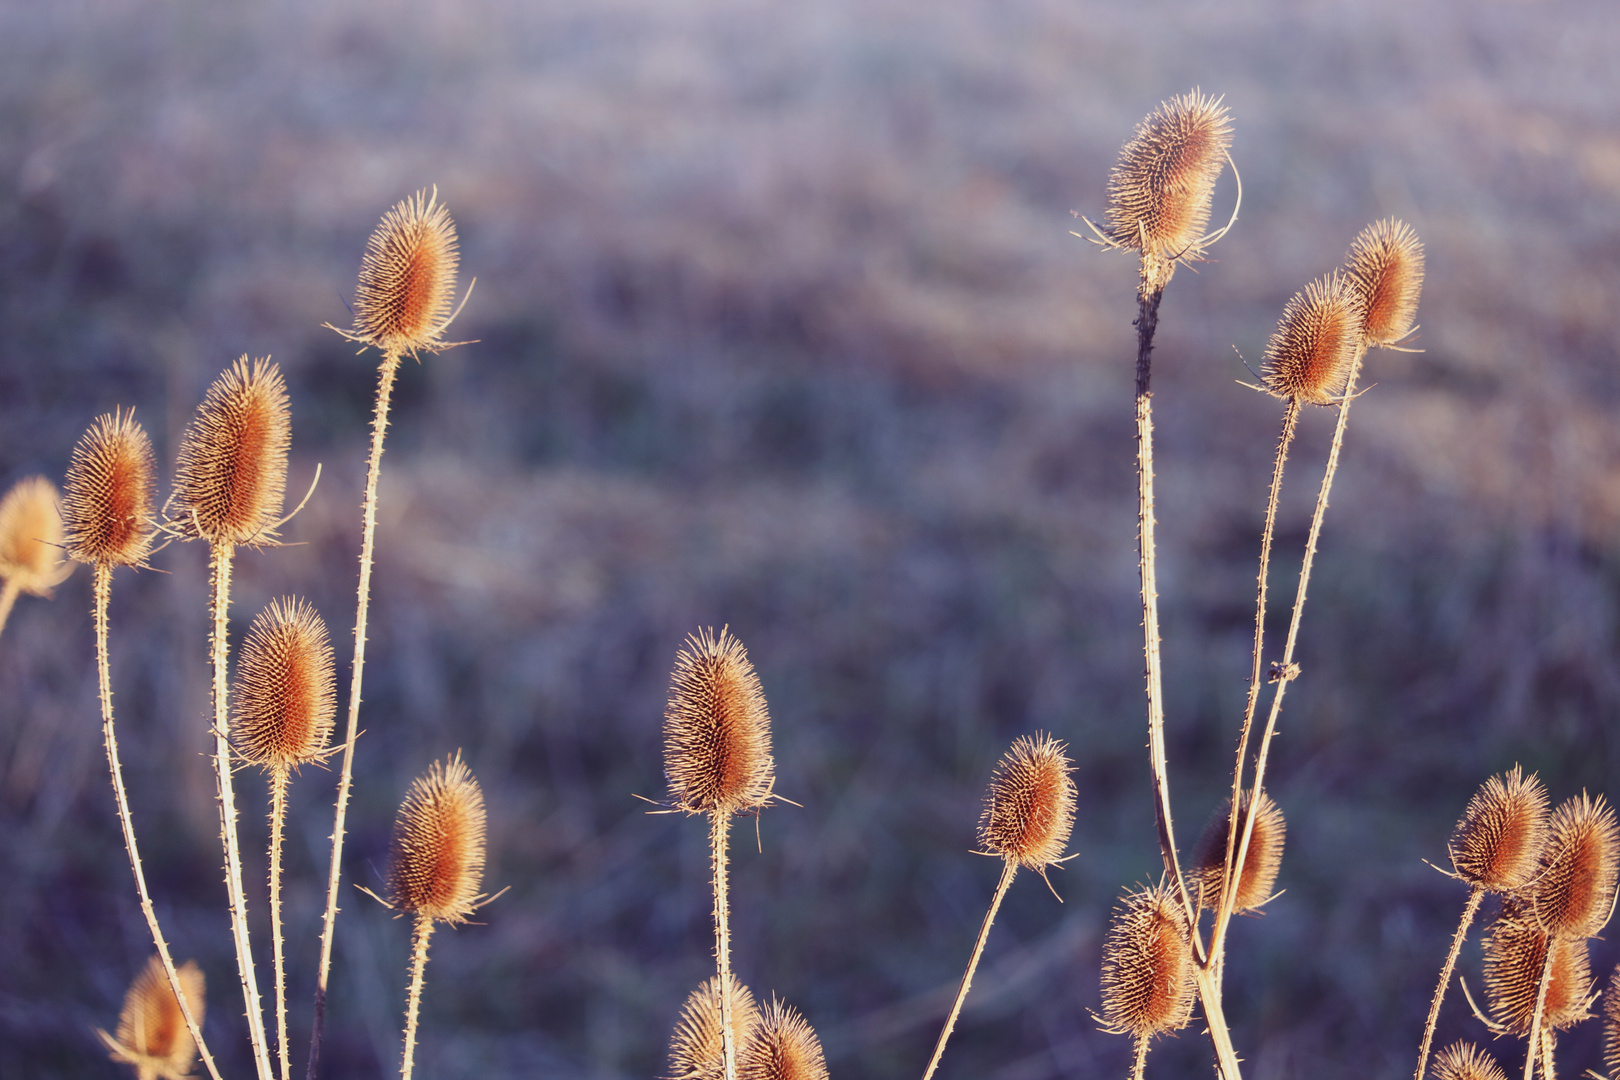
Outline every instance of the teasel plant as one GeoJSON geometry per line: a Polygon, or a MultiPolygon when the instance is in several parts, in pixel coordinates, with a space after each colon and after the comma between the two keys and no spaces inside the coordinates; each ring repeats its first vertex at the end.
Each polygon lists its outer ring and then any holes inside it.
{"type": "Polygon", "coordinates": [[[1141,1080],[1152,1037],[1177,1031],[1189,1023],[1195,989],[1192,926],[1187,922],[1178,898],[1168,886],[1158,886],[1127,893],[1118,906],[1103,946],[1101,1030],[1131,1036],[1135,1046],[1130,1080],[1141,1080]]]}
{"type": "Polygon", "coordinates": [[[1438,1080],[1507,1080],[1506,1075],[1494,1059],[1471,1042],[1459,1041],[1444,1049],[1435,1058],[1435,1072],[1438,1080]]]}
{"type": "Polygon", "coordinates": [[[670,1075],[666,1080],[720,1080],[724,1072],[724,1056],[723,1013],[729,1011],[732,1044],[742,1048],[760,1022],[760,1011],[752,992],[735,978],[731,979],[729,1010],[722,1008],[720,979],[715,975],[692,991],[683,1005],[670,1045],[670,1075]]]}
{"type": "Polygon", "coordinates": [[[446,207],[438,202],[436,186],[399,202],[386,213],[369,240],[360,266],[351,330],[327,326],[351,342],[381,352],[363,505],[360,563],[348,705],[334,815],[326,899],[320,947],[307,1078],[313,1080],[321,1049],[340,880],[347,807],[352,785],[354,750],[359,728],[380,473],[392,393],[402,358],[441,351],[461,343],[444,341],[443,334],[461,309],[453,305],[459,258],[455,226],[446,207]]]}
{"type": "Polygon", "coordinates": [[[175,974],[169,974],[158,956],[153,956],[126,992],[115,1035],[97,1028],[97,1034],[110,1052],[111,1060],[135,1067],[137,1080],[183,1080],[191,1075],[191,1067],[199,1051],[194,1029],[205,1013],[205,976],[193,961],[188,960],[175,974]]]}
{"type": "Polygon", "coordinates": [[[739,1080],[828,1080],[828,1073],[820,1041],[812,1027],[797,1010],[774,998],[760,1013],[758,1020],[745,1039],[738,1066],[739,1080]]]}
{"type": "Polygon", "coordinates": [[[54,485],[43,476],[31,476],[18,481],[0,500],[0,599],[0,633],[4,630],[15,602],[21,593],[47,598],[72,573],[73,563],[62,557],[63,532],[60,497],[54,485]]]}
{"type": "Polygon", "coordinates": [[[306,601],[290,598],[274,601],[252,622],[238,660],[230,733],[239,760],[267,771],[270,786],[269,889],[268,893],[274,970],[277,1049],[282,1080],[290,1080],[281,889],[282,844],[290,776],[300,767],[325,760],[337,706],[333,652],[324,621],[306,601]]]}
{"type": "Polygon", "coordinates": [[[1077,791],[1070,775],[1074,767],[1064,751],[1064,744],[1043,734],[1018,738],[997,766],[986,794],[979,829],[980,853],[1002,858],[1003,869],[954,1000],[922,1078],[929,1080],[935,1073],[966,998],[1000,906],[1020,866],[1046,877],[1048,868],[1066,862],[1064,853],[1073,827],[1077,791]]]}

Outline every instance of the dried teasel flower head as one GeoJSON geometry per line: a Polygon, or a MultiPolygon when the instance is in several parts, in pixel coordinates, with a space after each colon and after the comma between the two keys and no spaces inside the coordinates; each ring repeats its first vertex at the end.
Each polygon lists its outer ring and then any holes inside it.
{"type": "Polygon", "coordinates": [[[1437,1080],[1507,1080],[1504,1072],[1494,1059],[1471,1042],[1459,1041],[1441,1050],[1436,1056],[1434,1062],[1434,1073],[1437,1080]]]}
{"type": "Polygon", "coordinates": [[[65,480],[63,512],[69,554],[78,561],[105,566],[140,566],[150,551],[153,537],[152,498],[155,469],[150,439],[131,413],[116,412],[98,417],[74,449],[65,480]]]}
{"type": "Polygon", "coordinates": [[[1363,325],[1360,305],[1346,278],[1337,274],[1313,281],[1288,301],[1278,327],[1267,343],[1262,378],[1264,389],[1279,398],[1296,398],[1303,403],[1325,404],[1342,392],[1363,339],[1363,325]]]}
{"type": "MultiPolygon", "coordinates": [[[[1286,822],[1281,811],[1266,792],[1262,791],[1248,849],[1239,876],[1233,911],[1256,910],[1271,898],[1280,866],[1286,833],[1286,822]]],[[[1195,863],[1201,905],[1213,908],[1218,902],[1224,881],[1231,804],[1229,799],[1208,823],[1196,848],[1195,863]]],[[[1240,798],[1236,823],[1237,835],[1234,848],[1241,843],[1241,834],[1251,794],[1245,790],[1240,798]]]]}
{"type": "Polygon", "coordinates": [[[274,601],[252,622],[238,661],[230,734],[239,755],[250,763],[272,770],[286,770],[319,760],[325,755],[337,708],[334,656],[325,624],[313,607],[301,599],[288,598],[274,601]]]}
{"type": "Polygon", "coordinates": [[[737,1072],[738,1080],[827,1080],[828,1074],[821,1045],[815,1032],[799,1012],[773,997],[772,1001],[761,1011],[759,1020],[740,1051],[737,1072]]]}
{"type": "MultiPolygon", "coordinates": [[[[693,991],[684,1004],[670,1044],[671,1072],[669,1080],[719,1080],[724,1074],[721,1001],[718,976],[713,976],[693,991]]],[[[731,1003],[733,1045],[740,1051],[760,1021],[760,1013],[751,990],[733,978],[731,982],[731,1003]]]]}
{"type": "Polygon", "coordinates": [[[707,813],[726,815],[756,810],[770,801],[774,786],[774,763],[771,753],[769,717],[763,690],[742,644],[723,627],[717,638],[708,627],[688,637],[674,664],[664,724],[666,774],[675,807],[690,814],[707,813]]]}
{"type": "Polygon", "coordinates": [[[1411,227],[1393,217],[1368,226],[1354,239],[1346,261],[1346,274],[1364,310],[1366,339],[1372,345],[1389,345],[1408,335],[1412,331],[1424,277],[1424,253],[1422,244],[1411,227]]]}
{"type": "Polygon", "coordinates": [[[31,476],[18,481],[0,501],[0,577],[23,593],[45,597],[72,572],[72,563],[62,559],[63,527],[60,501],[55,486],[43,476],[31,476]]]}
{"type": "Polygon", "coordinates": [[[1069,774],[1074,767],[1064,752],[1064,744],[1046,735],[1019,737],[997,766],[986,795],[979,828],[979,841],[985,851],[1038,872],[1061,860],[1072,830],[1077,790],[1069,774]]]}
{"type": "Polygon", "coordinates": [[[243,544],[271,540],[282,506],[290,445],[290,414],[285,382],[278,368],[266,358],[250,361],[245,355],[215,381],[182,436],[175,479],[176,523],[184,535],[203,538],[211,544],[243,544]]]}
{"type": "MultiPolygon", "coordinates": [[[[111,1060],[135,1066],[140,1080],[181,1080],[189,1075],[197,1050],[165,971],[158,957],[154,955],[126,992],[115,1037],[98,1030],[98,1034],[111,1052],[111,1060]]],[[[205,1008],[205,978],[194,962],[186,961],[176,972],[189,1009],[200,1027],[203,1021],[205,1008]]]]}
{"type": "Polygon", "coordinates": [[[1192,952],[1179,906],[1167,888],[1157,887],[1126,894],[1114,915],[1103,949],[1102,980],[1102,1030],[1144,1039],[1184,1027],[1190,1019],[1194,987],[1192,975],[1192,952]]]}
{"type": "Polygon", "coordinates": [[[1614,812],[1601,795],[1593,799],[1583,794],[1565,801],[1553,812],[1539,876],[1531,886],[1535,919],[1546,932],[1562,937],[1591,937],[1599,933],[1612,914],[1616,896],[1617,864],[1620,860],[1620,831],[1614,812]]]}
{"type": "Polygon", "coordinates": [[[458,753],[443,763],[435,762],[428,772],[413,782],[395,820],[388,897],[395,908],[423,919],[459,924],[467,921],[483,899],[480,890],[485,858],[485,809],[481,789],[458,753]]]}
{"type": "Polygon", "coordinates": [[[1528,1034],[1533,1018],[1540,980],[1550,946],[1553,950],[1550,975],[1543,1012],[1544,1028],[1558,1030],[1589,1018],[1587,1007],[1591,1000],[1591,981],[1586,940],[1579,938],[1560,938],[1546,934],[1519,904],[1508,902],[1484,941],[1483,979],[1493,1019],[1516,1035],[1528,1034]]]}
{"type": "Polygon", "coordinates": [[[1448,843],[1454,873],[1476,887],[1499,893],[1515,891],[1529,882],[1537,873],[1546,841],[1549,800],[1545,789],[1534,773],[1526,777],[1517,765],[1506,774],[1490,777],[1470,800],[1448,843]]]}
{"type": "Polygon", "coordinates": [[[368,242],[360,270],[354,310],[354,324],[351,338],[398,356],[443,348],[442,334],[454,317],[452,306],[458,265],[456,230],[446,208],[437,202],[437,189],[421,191],[397,204],[386,214],[368,242]]]}
{"type": "Polygon", "coordinates": [[[1165,102],[1138,125],[1132,138],[1126,143],[1110,176],[1107,230],[1110,239],[1122,247],[1141,251],[1145,258],[1167,261],[1198,256],[1205,241],[1214,186],[1224,164],[1231,141],[1231,118],[1220,98],[1205,97],[1196,89],[1165,102]]]}
{"type": "Polygon", "coordinates": [[[1604,1064],[1610,1078],[1620,1077],[1620,966],[1616,967],[1610,978],[1608,991],[1603,1000],[1603,1032],[1604,1064]]]}

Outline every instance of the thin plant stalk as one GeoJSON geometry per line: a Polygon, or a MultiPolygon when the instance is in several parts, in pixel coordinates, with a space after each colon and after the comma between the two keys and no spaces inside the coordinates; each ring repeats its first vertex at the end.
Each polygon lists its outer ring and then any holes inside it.
{"type": "Polygon", "coordinates": [[[1016,873],[1019,864],[1013,859],[1006,859],[1000,879],[988,909],[954,1001],[935,1046],[933,1054],[923,1075],[923,1080],[930,1080],[936,1070],[969,991],[974,973],[982,956],[994,919],[1016,873]]]}
{"type": "MultiPolygon", "coordinates": [[[[222,1079],[183,990],[167,943],[162,934],[146,883],[122,776],[114,727],[108,653],[108,613],[112,563],[97,563],[93,569],[93,613],[104,740],[120,823],[140,899],[140,905],[166,975],[188,1029],[212,1080],[222,1079]]],[[[4,598],[0,596],[0,608],[4,607],[4,598]]]]}
{"type": "Polygon", "coordinates": [[[1487,890],[1479,886],[1473,886],[1462,914],[1434,993],[1420,1046],[1419,1060],[1413,1080],[1423,1080],[1442,1002],[1462,946],[1487,890]]]}
{"type": "Polygon", "coordinates": [[[363,529],[348,713],[331,841],[332,847],[313,1016],[307,1080],[314,1080],[321,1047],[339,888],[347,806],[352,784],[354,749],[358,733],[369,604],[369,587],[373,560],[377,494],[391,394],[401,357],[397,350],[387,350],[380,365],[363,510],[363,529]]]}
{"type": "Polygon", "coordinates": [[[15,602],[21,590],[21,582],[16,578],[7,579],[0,591],[0,633],[4,630],[15,602]]]}
{"type": "Polygon", "coordinates": [[[289,768],[279,765],[271,771],[271,802],[269,856],[269,898],[275,983],[278,1055],[282,1080],[290,1080],[291,1072],[288,1038],[281,894],[281,860],[289,778],[289,768]]]}
{"type": "MultiPolygon", "coordinates": [[[[1536,1003],[1527,1037],[1526,1057],[1523,1076],[1524,1080],[1532,1080],[1537,1056],[1538,1038],[1541,1034],[1542,1022],[1557,942],[1552,936],[1548,934],[1542,972],[1539,979],[1536,1003]]],[[[1549,1059],[1544,1065],[1545,1080],[1554,1080],[1549,1059]]]]}
{"type": "Polygon", "coordinates": [[[1134,1049],[1132,1070],[1130,1075],[1131,1080],[1142,1080],[1145,1070],[1145,1064],[1151,1038],[1145,1035],[1136,1037],[1134,1049]]]}
{"type": "Polygon", "coordinates": [[[733,1016],[731,994],[732,976],[729,957],[730,943],[727,867],[727,841],[731,814],[718,809],[711,813],[711,831],[710,838],[712,881],[714,897],[715,949],[720,998],[722,1049],[725,1080],[735,1080],[737,1049],[732,1026],[733,1016]]]}
{"type": "Polygon", "coordinates": [[[419,1009],[429,942],[433,929],[433,919],[426,915],[417,915],[413,934],[413,956],[408,997],[401,1072],[402,1080],[409,1080],[412,1075],[419,1009]]]}

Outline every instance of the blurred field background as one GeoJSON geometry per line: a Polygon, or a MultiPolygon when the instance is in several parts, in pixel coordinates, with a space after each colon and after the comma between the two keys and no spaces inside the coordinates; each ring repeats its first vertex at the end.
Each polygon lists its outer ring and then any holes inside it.
{"type": "MultiPolygon", "coordinates": [[[[1246,675],[1256,541],[1280,406],[1242,387],[1288,295],[1335,266],[1362,225],[1393,213],[1428,244],[1418,354],[1375,353],[1351,429],[1271,776],[1290,828],[1278,900],[1234,932],[1225,1006],[1250,1078],[1403,1076],[1464,890],[1430,869],[1470,792],[1489,774],[1522,761],[1561,799],[1586,787],[1619,795],[1620,428],[1615,312],[1620,272],[1620,23],[1610,2],[1246,2],[422,0],[345,3],[0,2],[0,484],[37,471],[60,480],[73,444],[97,413],[133,405],[166,462],[206,385],[238,354],[273,354],[292,384],[295,490],[324,462],[325,478],[281,547],[239,557],[235,627],[282,593],[307,595],[327,618],[346,674],[365,440],[376,365],[319,324],[342,324],[364,240],[388,205],[433,183],[457,219],[475,292],[452,336],[478,341],[403,370],[384,474],[373,621],[346,881],[377,887],[397,800],[432,760],[462,747],[490,799],[490,886],[511,888],[476,925],[435,938],[417,1067],[432,1077],[655,1077],[682,998],[712,967],[703,825],[643,812],[663,792],[660,719],[673,653],[696,626],[729,624],[750,648],[774,712],[781,807],[734,830],[735,964],[757,994],[782,994],[817,1026],[838,1080],[919,1073],[997,874],[970,851],[983,785],[1012,738],[1039,729],[1071,741],[1082,803],[1060,906],[1031,875],[1014,886],[941,1076],[1009,1080],[1125,1074],[1128,1041],[1095,1031],[1099,942],[1118,891],[1156,877],[1135,586],[1131,375],[1134,262],[1076,241],[1071,210],[1097,216],[1117,148],[1158,101],[1196,86],[1227,96],[1244,184],[1243,217],[1199,273],[1179,272],[1164,301],[1156,371],[1170,758],[1184,848],[1223,798],[1246,675]]],[[[91,1029],[114,1026],[123,989],[150,952],[113,813],[95,707],[87,573],[46,601],[19,600],[0,654],[0,1077],[115,1076],[91,1029]]],[[[249,1073],[224,908],[206,739],[205,552],[178,544],[114,583],[112,652],[124,763],[154,893],[177,957],[196,956],[210,978],[209,1039],[233,1077],[249,1073]]],[[[409,928],[345,884],[324,1076],[369,1077],[396,1069],[409,928]]],[[[288,883],[295,1062],[304,1055],[334,774],[313,769],[295,782],[288,883]]],[[[1280,629],[1330,428],[1327,412],[1306,417],[1281,524],[1280,629]]],[[[1195,1026],[1153,1051],[1152,1074],[1206,1075],[1208,1043],[1195,1026]]],[[[244,844],[263,851],[262,780],[243,772],[244,844]]],[[[1599,1062],[1591,1023],[1560,1040],[1569,1074],[1599,1062]]],[[[1438,1037],[1488,1037],[1456,998],[1438,1037]]],[[[1594,971],[1606,978],[1620,948],[1594,942],[1594,971]]]]}

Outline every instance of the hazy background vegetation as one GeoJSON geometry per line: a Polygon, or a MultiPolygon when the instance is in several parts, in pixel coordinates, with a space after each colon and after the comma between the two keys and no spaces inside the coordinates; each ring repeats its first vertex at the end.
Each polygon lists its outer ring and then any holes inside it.
{"type": "MultiPolygon", "coordinates": [[[[1191,846],[1227,780],[1246,670],[1255,541],[1280,406],[1242,387],[1288,295],[1336,265],[1357,229],[1390,213],[1413,223],[1429,247],[1419,355],[1375,353],[1341,472],[1272,776],[1290,827],[1279,900],[1235,929],[1226,1006],[1251,1078],[1404,1075],[1463,890],[1429,868],[1474,786],[1518,761],[1542,774],[1554,795],[1618,788],[1620,436],[1615,314],[1620,265],[1620,23],[1609,0],[1112,3],[940,0],[490,0],[227,4],[0,1],[0,484],[39,470],[59,480],[74,442],[98,412],[134,406],[166,462],[206,385],[238,354],[273,354],[292,384],[296,490],[324,462],[321,486],[280,547],[239,557],[235,626],[283,592],[307,595],[327,617],[346,672],[373,364],[319,324],[343,324],[363,241],[388,205],[432,183],[456,216],[476,290],[453,336],[479,341],[403,370],[385,470],[373,626],[347,881],[377,886],[397,800],[432,759],[462,748],[490,798],[490,885],[511,887],[485,921],[435,938],[417,1063],[426,1077],[655,1077],[681,999],[712,968],[703,826],[643,812],[663,791],[660,726],[668,668],[687,631],[726,622],[750,647],[773,709],[783,807],[735,830],[735,963],[757,993],[784,995],[817,1026],[838,1080],[920,1072],[997,873],[971,850],[982,787],[1011,739],[1040,728],[1071,741],[1082,802],[1061,907],[1033,877],[1016,884],[941,1075],[1006,1080],[1124,1074],[1128,1043],[1095,1031],[1099,942],[1118,891],[1157,876],[1146,758],[1135,569],[1130,406],[1134,264],[1073,239],[1071,211],[1101,213],[1107,172],[1133,124],[1165,97],[1200,85],[1232,106],[1244,213],[1209,265],[1178,274],[1164,302],[1156,373],[1170,750],[1182,845],[1191,846]]],[[[150,951],[115,822],[96,716],[86,573],[48,602],[22,598],[0,646],[0,1076],[114,1076],[94,1038],[150,951]]],[[[210,980],[209,1036],[234,1077],[249,1072],[227,932],[207,751],[204,551],[178,544],[114,585],[112,646],[122,748],[151,881],[177,955],[198,957],[210,980]]],[[[345,884],[325,1075],[375,1077],[396,1068],[409,929],[345,884]]],[[[309,769],[294,785],[289,877],[296,1060],[303,1060],[334,775],[309,769]]],[[[1281,528],[1278,594],[1288,597],[1329,427],[1326,412],[1306,417],[1281,528]]],[[[1154,1052],[1157,1075],[1204,1075],[1208,1045],[1195,1026],[1154,1052]]],[[[242,773],[246,844],[262,844],[261,779],[242,773]]],[[[1562,1041],[1570,1073],[1598,1062],[1590,1025],[1562,1041]]],[[[1486,1034],[1456,1003],[1439,1037],[1486,1034]]],[[[1596,942],[1593,969],[1606,978],[1618,949],[1596,942]]]]}

